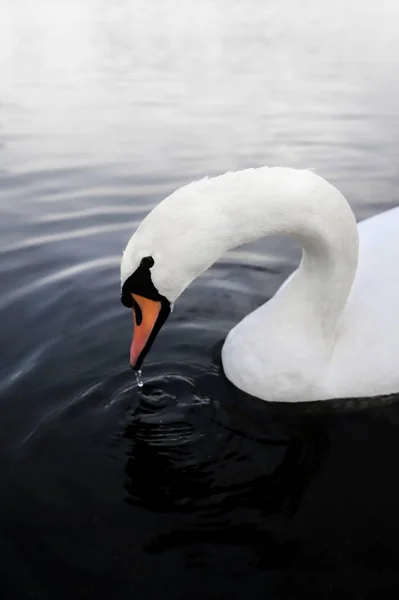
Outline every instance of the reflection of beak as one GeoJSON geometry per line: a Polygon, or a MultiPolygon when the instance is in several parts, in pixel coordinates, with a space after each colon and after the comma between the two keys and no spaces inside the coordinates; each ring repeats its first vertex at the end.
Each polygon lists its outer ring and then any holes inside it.
{"type": "Polygon", "coordinates": [[[156,334],[154,330],[156,324],[162,307],[161,302],[152,300],[136,294],[132,294],[133,300],[133,322],[134,320],[133,336],[130,353],[130,364],[132,368],[139,369],[144,358],[156,334]],[[155,335],[150,335],[154,332],[155,335]]]}

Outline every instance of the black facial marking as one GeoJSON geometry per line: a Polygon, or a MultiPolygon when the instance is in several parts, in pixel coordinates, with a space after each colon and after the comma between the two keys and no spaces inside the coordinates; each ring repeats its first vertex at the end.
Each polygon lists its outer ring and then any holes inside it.
{"type": "Polygon", "coordinates": [[[131,309],[133,305],[132,293],[143,296],[149,299],[161,301],[164,297],[159,294],[152,281],[151,276],[150,269],[155,263],[153,257],[149,256],[143,258],[139,266],[136,270],[125,282],[122,287],[121,300],[122,304],[131,309]]]}
{"type": "Polygon", "coordinates": [[[134,308],[135,313],[136,325],[140,326],[143,318],[142,311],[137,302],[133,300],[132,294],[136,294],[155,301],[160,301],[161,305],[161,309],[156,322],[147,342],[140,355],[134,367],[135,370],[139,370],[145,357],[150,349],[157,335],[170,313],[170,303],[168,299],[160,294],[154,285],[151,278],[150,268],[155,264],[153,257],[149,256],[142,259],[139,266],[133,274],[127,279],[123,285],[121,295],[121,301],[123,305],[129,308],[134,308]]]}
{"type": "Polygon", "coordinates": [[[133,307],[134,309],[136,322],[137,326],[140,326],[142,322],[142,312],[140,307],[138,303],[133,299],[133,307]]]}
{"type": "Polygon", "coordinates": [[[153,257],[149,256],[147,257],[143,257],[141,261],[140,266],[148,268],[150,268],[154,265],[154,261],[153,257]]]}

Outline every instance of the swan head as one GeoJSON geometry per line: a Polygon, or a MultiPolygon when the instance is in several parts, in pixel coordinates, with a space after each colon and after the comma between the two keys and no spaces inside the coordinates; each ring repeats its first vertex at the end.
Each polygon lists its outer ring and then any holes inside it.
{"type": "Polygon", "coordinates": [[[195,277],[196,273],[190,273],[190,256],[193,256],[191,248],[185,247],[182,235],[189,225],[187,213],[184,218],[176,219],[173,209],[164,214],[162,201],[141,223],[127,244],[121,262],[121,303],[133,310],[133,334],[130,352],[130,364],[133,369],[139,370],[155,339],[170,314],[174,302],[195,277]]]}
{"type": "MultiPolygon", "coordinates": [[[[135,370],[139,370],[158,333],[165,322],[171,311],[171,301],[159,291],[153,281],[152,274],[156,272],[155,261],[152,255],[149,254],[138,259],[136,267],[130,275],[122,281],[121,301],[124,306],[132,309],[134,326],[130,354],[130,364],[135,370]]],[[[122,262],[122,266],[126,261],[131,264],[133,256],[126,255],[126,250],[122,262]]]]}
{"type": "Polygon", "coordinates": [[[142,221],[130,239],[124,251],[121,263],[121,300],[124,305],[133,309],[134,330],[130,353],[130,364],[136,371],[140,368],[157,335],[169,315],[176,300],[190,283],[211,265],[226,249],[226,239],[230,238],[230,224],[223,225],[217,206],[217,196],[211,184],[212,180],[205,178],[178,189],[158,204],[142,221]]]}

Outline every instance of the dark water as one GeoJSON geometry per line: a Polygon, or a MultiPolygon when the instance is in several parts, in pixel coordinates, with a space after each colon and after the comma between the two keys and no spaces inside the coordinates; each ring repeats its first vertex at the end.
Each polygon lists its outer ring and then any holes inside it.
{"type": "Polygon", "coordinates": [[[219,373],[213,348],[239,319],[270,296],[298,263],[299,250],[286,240],[267,240],[230,253],[186,291],[159,337],[145,366],[146,385],[140,392],[127,365],[132,316],[119,302],[119,260],[132,231],[153,205],[177,187],[203,175],[264,164],[312,167],[336,184],[349,199],[359,219],[398,204],[399,127],[398,36],[399,9],[394,1],[323,2],[203,0],[195,4],[168,2],[77,0],[3,0],[0,9],[0,312],[1,344],[0,389],[0,598],[10,600],[28,598],[200,599],[397,598],[399,591],[399,403],[350,410],[292,411],[237,398],[219,373]]]}

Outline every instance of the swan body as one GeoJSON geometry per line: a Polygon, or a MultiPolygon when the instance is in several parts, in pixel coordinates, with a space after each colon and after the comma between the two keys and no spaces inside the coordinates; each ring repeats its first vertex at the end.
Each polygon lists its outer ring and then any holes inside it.
{"type": "MultiPolygon", "coordinates": [[[[227,378],[240,389],[263,400],[293,402],[382,395],[399,392],[399,369],[396,364],[399,353],[399,331],[396,314],[399,303],[399,283],[395,273],[399,258],[399,207],[357,224],[349,204],[337,189],[314,172],[280,167],[261,167],[203,179],[178,189],[154,208],[139,226],[126,247],[121,264],[121,284],[124,291],[131,285],[141,315],[147,298],[172,305],[188,285],[228,250],[270,234],[281,233],[291,234],[302,244],[303,252],[301,264],[270,300],[248,315],[229,332],[222,349],[222,363],[227,378]],[[148,273],[142,265],[145,258],[152,258],[148,273]]],[[[143,343],[152,343],[154,336],[144,314],[144,326],[149,328],[143,343]]]]}

